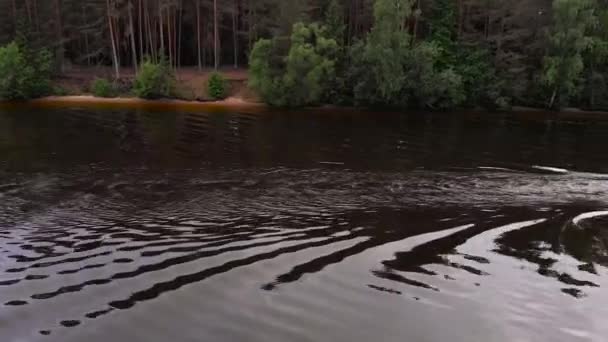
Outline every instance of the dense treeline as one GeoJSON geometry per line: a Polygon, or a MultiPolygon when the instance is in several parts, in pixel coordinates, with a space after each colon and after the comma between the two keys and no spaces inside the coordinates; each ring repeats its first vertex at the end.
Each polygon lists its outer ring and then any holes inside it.
{"type": "Polygon", "coordinates": [[[143,62],[167,64],[173,70],[185,67],[250,66],[250,83],[263,99],[272,104],[293,106],[324,103],[418,107],[438,109],[464,106],[506,107],[512,105],[524,105],[552,107],[575,106],[597,109],[608,109],[607,65],[608,49],[608,0],[226,0],[0,0],[0,11],[5,14],[0,24],[0,44],[5,45],[23,35],[27,51],[44,49],[52,53],[54,73],[60,73],[75,65],[113,65],[116,78],[120,78],[121,67],[139,68],[143,62]]]}

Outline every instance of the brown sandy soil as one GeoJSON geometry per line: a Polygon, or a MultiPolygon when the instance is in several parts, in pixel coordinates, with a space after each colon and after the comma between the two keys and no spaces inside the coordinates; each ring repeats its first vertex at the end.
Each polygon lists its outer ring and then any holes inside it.
{"type": "MultiPolygon", "coordinates": [[[[55,84],[63,89],[69,94],[73,95],[90,94],[89,89],[90,85],[95,78],[99,78],[114,79],[114,72],[113,68],[104,66],[98,67],[94,66],[90,67],[86,67],[74,66],[64,72],[64,74],[58,77],[53,80],[55,84]]],[[[211,100],[207,93],[207,81],[209,76],[214,70],[210,68],[204,69],[200,71],[195,67],[182,67],[176,71],[176,89],[179,99],[190,100],[207,101],[211,100]]],[[[227,80],[229,84],[228,95],[232,98],[241,99],[246,102],[257,102],[257,98],[254,93],[247,87],[247,69],[242,68],[236,69],[227,67],[219,70],[227,80]]],[[[118,82],[121,92],[127,94],[135,77],[135,73],[133,68],[122,68],[120,71],[121,78],[118,82]]]]}
{"type": "Polygon", "coordinates": [[[23,106],[30,106],[42,108],[59,108],[72,106],[98,108],[130,108],[152,110],[202,110],[209,111],[240,110],[253,113],[266,111],[269,108],[263,103],[248,101],[237,97],[229,97],[223,100],[217,101],[193,101],[173,99],[149,100],[132,97],[102,98],[89,95],[70,95],[66,96],[52,96],[31,100],[24,102],[0,102],[0,107],[23,106]]]}

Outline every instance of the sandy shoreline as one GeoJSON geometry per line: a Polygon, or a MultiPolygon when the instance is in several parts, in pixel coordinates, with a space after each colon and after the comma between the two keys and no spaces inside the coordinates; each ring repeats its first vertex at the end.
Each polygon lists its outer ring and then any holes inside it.
{"type": "Polygon", "coordinates": [[[217,101],[192,101],[173,99],[166,99],[150,100],[131,97],[102,98],[89,95],[71,95],[69,96],[50,96],[22,102],[0,102],[1,105],[14,106],[25,105],[39,107],[56,107],[73,106],[96,107],[142,108],[151,109],[157,108],[162,109],[215,109],[219,110],[224,109],[267,108],[267,105],[257,102],[248,101],[238,97],[229,97],[223,100],[217,101]]]}
{"type": "MultiPolygon", "coordinates": [[[[233,96],[217,101],[206,101],[170,99],[161,99],[151,100],[131,97],[102,98],[91,95],[70,95],[66,96],[51,96],[24,101],[0,101],[0,108],[5,107],[63,108],[72,107],[99,108],[113,108],[118,109],[122,108],[156,110],[209,111],[242,111],[259,113],[271,111],[273,107],[264,103],[244,99],[238,96],[233,96]]],[[[608,112],[600,111],[590,111],[574,108],[566,108],[561,111],[548,111],[544,109],[527,107],[513,107],[509,112],[517,116],[531,118],[585,118],[608,119],[608,112]]],[[[312,108],[299,108],[304,112],[311,110],[333,113],[353,113],[375,111],[369,108],[345,107],[326,105],[312,108]]],[[[469,113],[477,113],[486,111],[478,109],[459,109],[454,112],[469,113]]],[[[379,113],[386,112],[380,109],[379,113]]]]}

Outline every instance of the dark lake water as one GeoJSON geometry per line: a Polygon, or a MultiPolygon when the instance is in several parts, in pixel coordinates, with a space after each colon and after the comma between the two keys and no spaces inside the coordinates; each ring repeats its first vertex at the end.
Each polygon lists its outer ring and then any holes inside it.
{"type": "Polygon", "coordinates": [[[518,114],[463,113],[420,114],[311,112],[225,113],[176,113],[167,111],[66,109],[40,110],[13,107],[0,109],[0,341],[29,341],[163,341],[313,341],[514,341],[608,341],[608,119],[538,113],[518,114]]]}

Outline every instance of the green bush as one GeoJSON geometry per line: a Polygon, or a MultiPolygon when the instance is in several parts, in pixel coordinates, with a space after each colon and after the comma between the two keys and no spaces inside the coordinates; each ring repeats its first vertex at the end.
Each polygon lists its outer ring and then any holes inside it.
{"type": "Polygon", "coordinates": [[[455,71],[452,67],[439,68],[436,63],[439,58],[441,52],[437,45],[432,43],[421,43],[412,47],[407,64],[407,68],[406,79],[410,82],[406,82],[407,91],[411,93],[414,101],[414,105],[420,107],[441,110],[450,109],[461,105],[465,101],[466,97],[463,87],[462,76],[455,71]]]}
{"type": "Polygon", "coordinates": [[[65,88],[64,87],[59,85],[55,85],[52,89],[52,91],[51,93],[56,96],[65,96],[69,95],[69,91],[65,88]]]}
{"type": "Polygon", "coordinates": [[[330,38],[326,28],[316,23],[310,24],[296,23],[293,27],[293,32],[288,43],[278,39],[258,41],[253,48],[250,59],[250,80],[249,84],[262,98],[266,102],[272,105],[293,107],[320,104],[329,91],[335,76],[338,45],[334,39],[330,38]]]}
{"type": "Polygon", "coordinates": [[[226,98],[227,94],[227,83],[225,79],[221,73],[213,72],[210,76],[208,80],[207,89],[208,87],[208,93],[211,98],[215,100],[220,100],[226,98]]]}
{"type": "Polygon", "coordinates": [[[493,64],[491,55],[485,48],[458,46],[456,51],[453,54],[454,64],[454,69],[462,78],[462,87],[466,94],[466,99],[465,104],[470,107],[479,106],[491,109],[501,108],[505,108],[509,106],[510,99],[506,93],[507,89],[513,92],[513,87],[507,87],[507,75],[499,77],[493,64]]]}
{"type": "Polygon", "coordinates": [[[112,83],[106,79],[100,78],[96,78],[91,85],[91,90],[94,96],[107,98],[114,97],[117,95],[116,87],[112,83]]]}
{"type": "Polygon", "coordinates": [[[284,71],[283,53],[278,46],[278,39],[269,40],[267,39],[260,39],[255,43],[250,56],[249,65],[249,86],[256,91],[263,101],[270,104],[278,105],[284,102],[285,91],[283,91],[282,82],[282,78],[284,71]]]}
{"type": "Polygon", "coordinates": [[[50,84],[51,64],[51,55],[45,49],[37,52],[32,51],[24,45],[13,42],[0,48],[0,99],[13,100],[23,100],[47,95],[51,92],[52,88],[50,84]]]}
{"type": "Polygon", "coordinates": [[[133,86],[133,90],[136,96],[141,98],[150,99],[164,98],[171,97],[174,93],[175,78],[172,70],[169,64],[163,58],[160,62],[156,63],[147,58],[146,58],[141,65],[133,86]]]}

